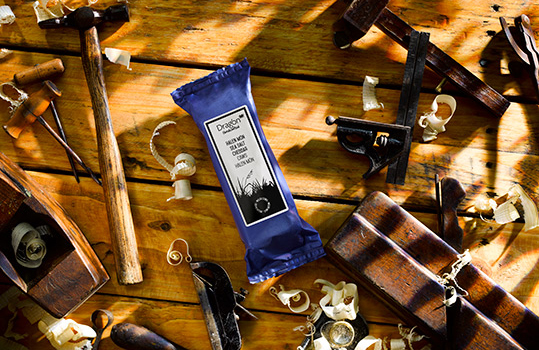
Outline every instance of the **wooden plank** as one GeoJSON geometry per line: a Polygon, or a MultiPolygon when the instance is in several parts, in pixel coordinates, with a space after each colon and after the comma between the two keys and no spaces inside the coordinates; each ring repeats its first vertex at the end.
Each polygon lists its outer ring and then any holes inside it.
{"type": "MultiPolygon", "coordinates": [[[[326,115],[343,115],[393,123],[398,109],[398,91],[377,89],[378,99],[386,104],[384,111],[371,111],[363,115],[359,112],[361,87],[253,76],[253,93],[263,128],[293,193],[309,196],[359,200],[372,190],[385,190],[399,205],[410,199],[413,205],[429,207],[435,172],[458,179],[469,193],[462,206],[467,207],[478,194],[488,191],[503,194],[515,182],[519,182],[537,200],[534,172],[539,146],[535,141],[539,122],[539,106],[513,103],[501,120],[486,116],[481,107],[466,98],[457,98],[459,103],[456,114],[443,134],[433,143],[419,143],[422,130],[416,127],[408,172],[409,187],[404,188],[384,184],[385,170],[367,181],[360,177],[368,168],[367,158],[347,153],[337,142],[333,128],[323,123],[326,115]]],[[[197,160],[198,170],[192,181],[201,185],[219,186],[204,140],[191,118],[173,103],[169,94],[175,88],[206,74],[210,71],[151,65],[133,64],[133,71],[126,71],[124,67],[108,64],[105,71],[114,126],[127,176],[150,180],[170,181],[170,175],[151,156],[148,145],[153,130],[161,121],[170,120],[177,122],[177,126],[163,129],[155,143],[160,154],[171,163],[181,150],[193,154],[197,160]]],[[[81,74],[79,58],[63,56],[66,70],[63,76],[55,81],[64,94],[57,102],[69,142],[95,172],[98,168],[95,131],[88,92],[81,74]]],[[[40,125],[35,125],[23,132],[19,140],[14,141],[4,134],[0,133],[0,143],[4,152],[15,161],[27,167],[69,170],[69,165],[63,151],[40,125]]],[[[17,52],[3,63],[7,69],[0,72],[0,79],[10,79],[11,73],[40,62],[49,60],[54,56],[17,52]]],[[[421,94],[418,110],[422,113],[429,111],[434,95],[421,94]]],[[[2,121],[8,118],[6,102],[0,101],[2,121]]]]}
{"type": "MultiPolygon", "coordinates": [[[[346,8],[348,2],[333,0],[321,1],[313,0],[301,1],[261,0],[229,2],[225,0],[213,1],[210,5],[191,0],[179,4],[162,1],[149,4],[144,2],[130,3],[131,21],[123,25],[106,25],[100,32],[103,47],[114,47],[130,51],[135,58],[157,61],[199,65],[224,66],[247,57],[256,69],[272,72],[279,72],[362,82],[366,74],[380,77],[382,84],[400,85],[406,52],[375,27],[348,51],[341,51],[332,44],[331,27],[346,8]]],[[[539,28],[539,22],[535,14],[539,12],[538,4],[531,3],[524,5],[518,0],[506,0],[500,5],[470,0],[433,5],[430,1],[392,0],[388,7],[417,30],[431,32],[431,41],[502,94],[535,96],[530,78],[509,76],[508,58],[514,61],[518,59],[501,33],[498,17],[512,18],[527,13],[536,32],[539,28]]],[[[17,18],[14,25],[3,27],[0,44],[80,52],[78,34],[74,29],[42,30],[37,26],[31,3],[9,0],[5,3],[11,6],[17,18]]],[[[433,89],[441,79],[434,73],[429,71],[425,78],[425,85],[433,89]]],[[[115,4],[115,0],[104,0],[93,6],[103,8],[115,4]]]]}
{"type": "MultiPolygon", "coordinates": [[[[112,312],[115,318],[114,324],[125,322],[141,325],[188,349],[211,349],[202,311],[199,304],[187,304],[163,301],[96,294],[78,309],[68,317],[79,323],[91,326],[91,313],[97,309],[106,309],[112,312]]],[[[303,334],[292,330],[305,322],[305,316],[289,313],[272,313],[259,310],[252,310],[259,319],[255,320],[240,320],[239,325],[243,340],[243,349],[295,349],[303,339],[303,334]]],[[[18,341],[30,350],[54,350],[49,342],[38,329],[36,324],[31,325],[19,314],[16,319],[13,331],[19,333],[26,333],[27,337],[18,341]]],[[[371,335],[378,337],[400,338],[396,325],[369,323],[369,331],[371,335]]],[[[116,350],[121,349],[110,340],[110,328],[106,328],[99,350],[116,350]]],[[[13,314],[6,309],[0,310],[0,330],[4,331],[8,320],[13,314]]]]}
{"type": "MultiPolygon", "coordinates": [[[[241,241],[224,196],[221,192],[194,190],[194,198],[190,201],[165,202],[173,191],[172,187],[134,183],[128,184],[144,279],[140,285],[126,286],[119,285],[115,278],[114,260],[107,226],[104,222],[106,215],[101,188],[92,185],[89,179],[82,180],[80,187],[65,186],[68,176],[47,175],[31,172],[62,205],[85,233],[93,248],[111,276],[111,280],[100,290],[104,293],[192,303],[198,303],[198,298],[192,281],[191,270],[186,263],[176,267],[166,264],[166,253],[172,240],[180,237],[187,240],[193,260],[218,262],[227,270],[235,289],[244,288],[251,293],[244,304],[248,308],[276,311],[282,310],[283,306],[269,294],[269,287],[281,283],[289,289],[296,288],[304,289],[316,303],[323,296],[319,286],[312,285],[317,278],[326,278],[334,283],[347,279],[345,275],[326,260],[322,259],[305,265],[282,276],[254,285],[248,283],[244,258],[245,248],[241,241]]],[[[323,241],[327,241],[352,210],[352,206],[311,201],[298,201],[299,214],[320,232],[323,241]]],[[[397,319],[380,303],[373,301],[366,291],[360,290],[360,311],[371,322],[397,323],[397,319]]]]}
{"type": "MultiPolygon", "coordinates": [[[[239,238],[222,193],[194,189],[194,200],[183,202],[165,202],[173,192],[170,186],[128,183],[134,213],[135,231],[140,239],[139,246],[143,263],[145,280],[141,287],[133,286],[127,288],[117,285],[113,276],[103,289],[108,293],[196,303],[197,297],[192,285],[189,268],[185,264],[175,268],[165,264],[165,255],[171,241],[180,236],[188,241],[194,259],[219,261],[229,271],[234,288],[247,288],[252,293],[246,302],[247,307],[255,306],[269,310],[277,310],[280,306],[268,293],[268,287],[279,283],[291,288],[304,288],[314,298],[319,289],[311,284],[321,276],[331,276],[333,283],[346,279],[346,275],[323,259],[309,264],[263,284],[249,285],[245,274],[244,247],[239,238]],[[216,251],[213,244],[218,238],[221,249],[216,251]]],[[[533,232],[521,232],[523,223],[514,223],[501,226],[475,218],[460,218],[460,225],[465,228],[464,248],[470,248],[473,256],[485,261],[485,268],[491,277],[535,312],[539,312],[539,301],[537,290],[539,252],[535,248],[538,236],[533,232]]],[[[83,179],[81,186],[69,185],[69,177],[65,175],[53,175],[31,172],[32,176],[64,207],[87,236],[94,249],[110,273],[114,271],[107,225],[95,225],[106,216],[100,187],[94,186],[92,179],[83,179]],[[83,211],[79,208],[93,208],[83,211]]],[[[295,200],[300,215],[320,232],[322,240],[325,244],[354,210],[355,205],[335,204],[304,200],[295,200]]],[[[383,311],[377,312],[378,305],[370,303],[371,299],[362,299],[369,294],[360,291],[360,308],[369,321],[388,322],[383,311]]],[[[436,214],[410,212],[432,230],[436,230],[436,214]]]]}

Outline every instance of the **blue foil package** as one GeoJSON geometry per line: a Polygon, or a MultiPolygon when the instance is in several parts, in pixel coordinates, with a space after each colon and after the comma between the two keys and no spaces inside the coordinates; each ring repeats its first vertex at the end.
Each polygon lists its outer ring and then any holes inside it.
{"type": "Polygon", "coordinates": [[[245,60],[230,65],[177,89],[171,94],[176,104],[190,114],[205,137],[213,164],[246,250],[247,275],[251,284],[282,274],[325,255],[322,243],[316,230],[303,220],[298,214],[293,198],[274,155],[266,139],[260,124],[251,92],[249,63],[245,60]]]}

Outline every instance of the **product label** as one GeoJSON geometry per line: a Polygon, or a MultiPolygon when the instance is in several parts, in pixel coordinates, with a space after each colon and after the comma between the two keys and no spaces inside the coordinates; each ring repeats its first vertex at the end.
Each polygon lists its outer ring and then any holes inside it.
{"type": "Polygon", "coordinates": [[[249,226],[288,210],[288,207],[276,178],[269,160],[260,140],[247,106],[243,106],[205,122],[205,127],[228,183],[246,226],[249,226]]]}

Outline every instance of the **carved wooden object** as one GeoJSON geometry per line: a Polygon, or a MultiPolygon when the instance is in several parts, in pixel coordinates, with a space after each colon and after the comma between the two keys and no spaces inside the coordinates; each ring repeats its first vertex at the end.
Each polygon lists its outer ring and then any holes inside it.
{"type": "Polygon", "coordinates": [[[2,153],[0,153],[0,238],[0,269],[21,289],[52,315],[59,318],[64,316],[84,302],[109,280],[109,276],[84,235],[58,202],[44,191],[39,184],[2,153]],[[24,268],[16,262],[11,242],[11,230],[21,222],[27,222],[33,226],[47,225],[52,232],[47,245],[47,253],[40,267],[34,269],[24,268]]]}
{"type": "MultiPolygon", "coordinates": [[[[374,192],[367,197],[328,243],[326,250],[331,259],[377,295],[411,325],[417,325],[436,342],[442,344],[447,341],[446,312],[444,304],[444,289],[435,276],[448,272],[459,254],[425,226],[382,193],[374,192]]],[[[539,318],[519,301],[471,264],[464,267],[457,276],[458,285],[469,293],[458,308],[458,322],[451,324],[461,335],[452,339],[456,349],[533,348],[536,344],[536,331],[539,327],[539,318]]]]}

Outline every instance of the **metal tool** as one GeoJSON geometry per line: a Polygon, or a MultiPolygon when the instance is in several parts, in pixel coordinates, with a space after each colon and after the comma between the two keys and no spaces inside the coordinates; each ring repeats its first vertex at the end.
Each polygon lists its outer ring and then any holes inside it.
{"type": "Polygon", "coordinates": [[[110,311],[103,309],[97,309],[92,313],[91,318],[92,324],[95,331],[97,335],[92,345],[92,350],[98,350],[100,342],[102,338],[103,333],[105,329],[112,325],[114,319],[113,315],[110,311]],[[107,317],[107,321],[104,325],[102,322],[102,317],[103,315],[107,317]]]}
{"type": "Polygon", "coordinates": [[[314,322],[314,333],[310,335],[306,335],[302,343],[297,348],[297,350],[305,350],[314,348],[313,340],[323,337],[329,342],[333,349],[346,350],[351,350],[355,349],[358,343],[369,334],[368,326],[364,318],[358,313],[354,320],[346,320],[336,321],[328,317],[325,313],[321,313],[320,317],[314,322]]]}
{"type": "Polygon", "coordinates": [[[113,342],[118,346],[124,349],[131,350],[187,350],[186,348],[174,343],[144,327],[129,323],[120,323],[113,326],[111,330],[110,336],[113,342]]]}
{"type": "Polygon", "coordinates": [[[60,90],[50,81],[45,81],[43,87],[38,91],[30,95],[28,99],[22,103],[10,120],[3,126],[4,130],[12,137],[16,139],[25,128],[37,120],[65,149],[92,178],[97,183],[101,186],[101,182],[95,174],[71,148],[54,130],[45,120],[42,115],[49,106],[54,98],[61,96],[60,90]]]}
{"type": "Polygon", "coordinates": [[[524,14],[514,19],[517,36],[514,37],[504,17],[500,17],[500,22],[504,32],[511,46],[516,54],[525,64],[530,74],[536,94],[537,100],[539,103],[539,52],[537,48],[534,34],[529,17],[524,14]]]}
{"type": "MultiPolygon", "coordinates": [[[[54,100],[51,100],[50,104],[50,108],[54,119],[58,129],[59,134],[63,141],[67,144],[67,140],[65,132],[63,128],[63,126],[59,117],[57,109],[55,105],[54,100]]],[[[70,153],[66,149],[66,153],[74,176],[78,184],[80,181],[75,165],[73,158],[70,153]]]]}
{"type": "Polygon", "coordinates": [[[362,176],[366,179],[389,164],[386,182],[403,185],[404,184],[416,115],[425,62],[429,33],[419,32],[414,30],[411,34],[409,50],[404,73],[403,84],[399,105],[396,124],[389,124],[343,117],[336,119],[332,117],[325,118],[328,125],[337,123],[337,136],[341,145],[350,152],[367,156],[370,161],[369,170],[362,176]]]}
{"type": "MultiPolygon", "coordinates": [[[[409,44],[408,40],[413,28],[392,12],[386,6],[390,0],[354,0],[342,16],[334,25],[334,42],[336,46],[342,49],[350,47],[352,43],[365,35],[373,24],[392,39],[408,50],[409,44]]],[[[491,87],[483,82],[439,48],[429,41],[427,51],[426,62],[428,66],[443,77],[445,77],[455,85],[472,97],[486,108],[496,117],[501,117],[510,105],[509,101],[491,87]]]]}
{"type": "MultiPolygon", "coordinates": [[[[410,126],[412,135],[415,123],[418,103],[425,65],[428,45],[429,41],[429,33],[419,32],[412,30],[410,40],[403,81],[402,91],[401,92],[396,124],[410,126]]],[[[404,145],[403,154],[389,165],[386,178],[386,182],[395,184],[404,185],[410,149],[412,140],[404,145]]]]}
{"type": "Polygon", "coordinates": [[[457,208],[459,204],[466,196],[466,192],[458,180],[450,177],[445,177],[440,180],[437,173],[435,176],[435,187],[437,208],[438,224],[438,235],[447,243],[458,252],[462,254],[463,234],[463,230],[459,225],[457,214],[457,208]]]}
{"type": "Polygon", "coordinates": [[[401,155],[404,149],[404,145],[411,142],[412,135],[410,127],[392,124],[381,123],[377,122],[346,117],[342,117],[335,118],[330,116],[326,118],[326,124],[330,125],[337,124],[337,137],[339,142],[343,148],[352,153],[363,155],[368,157],[370,162],[369,170],[363,174],[363,178],[367,179],[401,155]]]}
{"type": "Polygon", "coordinates": [[[212,347],[213,350],[240,350],[242,345],[240,332],[237,320],[236,309],[240,310],[252,317],[257,318],[240,304],[245,298],[247,293],[244,289],[239,293],[234,291],[227,273],[220,265],[209,262],[195,262],[190,264],[192,271],[195,286],[203,311],[212,347]]]}
{"type": "Polygon", "coordinates": [[[41,29],[69,27],[78,29],[80,37],[82,62],[91,97],[96,127],[99,158],[101,172],[113,252],[114,254],[118,282],[125,285],[139,283],[143,281],[142,270],[138,254],[138,250],[122,161],[117,140],[113,129],[106,90],[103,69],[103,60],[96,25],[105,22],[129,22],[129,12],[126,4],[112,6],[102,11],[86,7],[79,8],[64,17],[42,21],[38,23],[41,29]]]}

